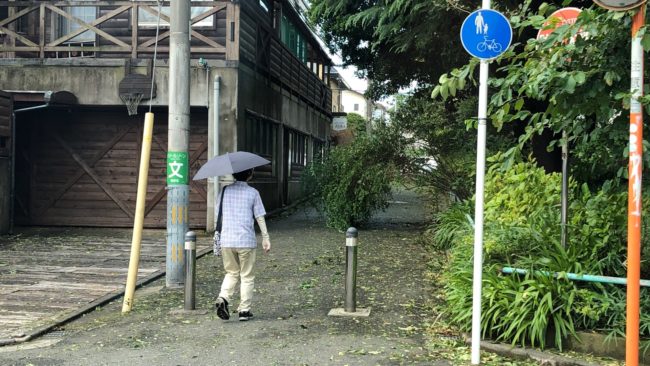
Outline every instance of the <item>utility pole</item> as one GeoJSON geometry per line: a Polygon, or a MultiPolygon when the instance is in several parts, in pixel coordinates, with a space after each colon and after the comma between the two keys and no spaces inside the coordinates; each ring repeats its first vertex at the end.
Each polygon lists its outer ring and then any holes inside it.
{"type": "Polygon", "coordinates": [[[189,228],[189,151],[190,109],[189,101],[190,90],[190,0],[171,0],[170,25],[169,80],[168,150],[167,155],[167,242],[166,265],[166,286],[175,288],[182,287],[184,283],[184,237],[189,228]]]}

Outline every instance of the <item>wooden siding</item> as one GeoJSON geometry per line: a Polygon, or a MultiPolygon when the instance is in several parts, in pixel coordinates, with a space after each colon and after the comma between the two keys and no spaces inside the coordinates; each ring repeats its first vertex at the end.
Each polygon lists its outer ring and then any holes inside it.
{"type": "Polygon", "coordinates": [[[240,53],[240,61],[284,88],[324,114],[331,115],[331,91],[327,85],[286,47],[275,33],[276,32],[272,27],[272,18],[259,7],[254,4],[242,2],[241,7],[239,27],[240,53]]]}
{"type": "Polygon", "coordinates": [[[248,62],[254,66],[256,57],[256,48],[257,28],[255,23],[247,13],[241,11],[240,16],[239,34],[240,52],[240,60],[248,62]]]}
{"type": "MultiPolygon", "coordinates": [[[[29,171],[29,197],[22,200],[29,203],[24,224],[34,225],[65,226],[129,227],[133,225],[137,190],[137,182],[142,136],[141,116],[127,117],[124,111],[103,111],[83,110],[73,117],[63,115],[59,112],[48,112],[48,118],[19,122],[30,124],[29,136],[19,136],[30,140],[27,150],[22,152],[28,155],[29,171]]],[[[161,112],[156,118],[151,154],[145,214],[145,227],[152,228],[166,227],[166,167],[167,131],[166,116],[161,112]]],[[[203,113],[193,116],[190,139],[190,175],[194,174],[207,159],[207,115],[203,113]]],[[[195,227],[206,227],[206,181],[191,182],[190,207],[190,226],[195,227]]]]}

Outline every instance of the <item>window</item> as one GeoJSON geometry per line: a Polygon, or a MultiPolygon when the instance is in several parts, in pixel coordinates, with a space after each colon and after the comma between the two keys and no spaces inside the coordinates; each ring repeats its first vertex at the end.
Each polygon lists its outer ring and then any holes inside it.
{"type": "Polygon", "coordinates": [[[305,166],[307,165],[308,145],[308,136],[297,131],[290,130],[288,134],[288,146],[290,177],[293,179],[299,179],[305,166]]]}
{"type": "Polygon", "coordinates": [[[300,33],[298,29],[286,16],[282,16],[281,33],[281,37],[282,41],[292,52],[301,62],[306,63],[307,57],[307,43],[304,36],[300,33]]]}
{"type": "Polygon", "coordinates": [[[353,107],[354,112],[355,111],[359,111],[359,104],[357,103],[355,103],[353,107]]]}
{"type": "Polygon", "coordinates": [[[325,156],[325,152],[326,146],[324,141],[316,139],[314,139],[313,142],[313,160],[323,162],[325,156]]]}
{"type": "Polygon", "coordinates": [[[289,136],[290,137],[289,146],[290,152],[289,150],[292,165],[298,165],[302,166],[306,165],[307,161],[307,136],[303,134],[296,131],[290,131],[289,136]]]}
{"type": "MultiPolygon", "coordinates": [[[[277,125],[270,121],[255,115],[251,113],[247,113],[246,116],[244,135],[244,145],[246,150],[255,153],[272,161],[276,147],[277,135],[277,125]]],[[[259,173],[265,172],[270,175],[274,174],[272,170],[272,165],[267,166],[256,169],[256,176],[259,173]]]]}
{"type": "MultiPolygon", "coordinates": [[[[156,27],[158,20],[157,16],[143,9],[139,8],[138,17],[138,25],[145,27],[156,27]]],[[[194,27],[212,27],[214,24],[214,16],[212,15],[192,25],[194,27]]],[[[190,14],[191,19],[210,10],[210,7],[204,7],[192,6],[190,14]]],[[[161,13],[170,16],[170,7],[164,5],[161,9],[161,13]]],[[[171,25],[166,21],[162,19],[160,21],[160,27],[168,27],[171,25]]],[[[158,12],[158,7],[154,5],[150,6],[154,11],[158,12]]],[[[199,0],[190,0],[193,1],[201,1],[199,0]]]]}
{"type": "MultiPolygon", "coordinates": [[[[97,18],[96,13],[97,11],[95,6],[86,6],[80,7],[67,7],[66,12],[72,16],[86,23],[91,23],[97,18]]],[[[58,18],[58,37],[61,37],[84,28],[82,25],[76,22],[59,15],[58,18]]],[[[88,30],[64,42],[64,44],[84,42],[95,42],[95,33],[88,30]]]]}

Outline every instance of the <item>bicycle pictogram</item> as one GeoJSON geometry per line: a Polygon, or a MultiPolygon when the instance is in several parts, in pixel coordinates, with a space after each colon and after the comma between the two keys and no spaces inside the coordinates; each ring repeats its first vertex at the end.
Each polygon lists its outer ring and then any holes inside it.
{"type": "Polygon", "coordinates": [[[493,52],[498,53],[502,50],[502,45],[498,43],[497,43],[495,39],[490,39],[489,40],[487,36],[485,38],[484,36],[484,41],[477,44],[477,49],[479,52],[483,52],[487,50],[486,49],[493,52]]]}
{"type": "Polygon", "coordinates": [[[481,9],[472,13],[466,18],[461,27],[461,41],[463,46],[468,53],[473,56],[483,60],[487,60],[496,58],[509,48],[512,38],[512,29],[507,19],[504,15],[496,11],[489,9],[481,9]]]}

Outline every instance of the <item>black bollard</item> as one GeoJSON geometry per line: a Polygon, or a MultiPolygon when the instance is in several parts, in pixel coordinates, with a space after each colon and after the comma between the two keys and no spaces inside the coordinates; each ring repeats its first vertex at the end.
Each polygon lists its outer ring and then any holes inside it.
{"type": "Polygon", "coordinates": [[[184,310],[195,310],[195,275],[196,253],[196,234],[192,231],[190,231],[185,234],[185,276],[184,299],[184,310]]]}
{"type": "Polygon", "coordinates": [[[346,273],[345,290],[346,294],[345,301],[345,312],[352,313],[356,312],[356,283],[357,261],[357,243],[358,233],[357,228],[351,227],[346,231],[346,249],[347,253],[346,258],[346,273]]]}

